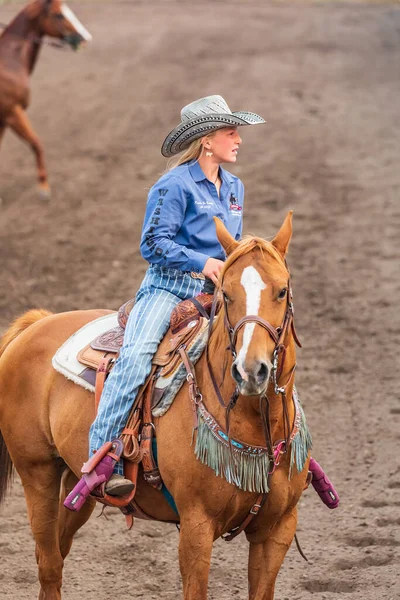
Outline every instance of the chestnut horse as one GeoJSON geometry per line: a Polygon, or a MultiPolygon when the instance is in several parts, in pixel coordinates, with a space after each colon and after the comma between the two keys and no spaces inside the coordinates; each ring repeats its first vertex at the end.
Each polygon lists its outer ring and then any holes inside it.
{"type": "MultiPolygon", "coordinates": [[[[94,399],[92,393],[78,386],[53,369],[52,357],[65,340],[84,325],[110,311],[92,310],[52,314],[42,310],[32,310],[16,320],[3,337],[0,365],[0,498],[5,495],[13,464],[22,479],[33,534],[35,538],[41,600],[59,600],[61,596],[62,568],[76,531],[87,521],[96,503],[91,496],[79,512],[70,512],[61,505],[66,495],[77,482],[82,464],[87,457],[89,427],[94,417],[94,399]]],[[[295,409],[292,399],[295,359],[294,328],[282,325],[291,310],[289,273],[284,260],[292,233],[291,212],[271,243],[255,237],[236,242],[216,218],[217,235],[228,256],[220,280],[220,293],[225,301],[213,325],[208,344],[214,374],[225,406],[237,388],[239,396],[229,415],[231,445],[241,440],[264,448],[267,430],[273,443],[287,438],[287,424],[294,425],[295,409]],[[277,389],[273,366],[277,346],[275,332],[282,333],[285,358],[278,382],[286,391],[282,397],[277,389]],[[265,404],[270,408],[265,415],[262,408],[265,404]]],[[[260,495],[258,491],[247,491],[229,482],[196,457],[192,437],[193,411],[186,381],[168,411],[155,421],[159,469],[164,482],[175,501],[179,515],[172,509],[162,493],[139,479],[136,501],[155,520],[180,522],[179,556],[185,600],[206,600],[212,542],[245,522],[260,495]]],[[[307,447],[300,469],[297,462],[291,465],[290,451],[281,453],[279,466],[268,478],[269,493],[259,512],[246,526],[245,533],[249,542],[249,597],[253,600],[273,600],[277,574],[295,534],[297,521],[296,506],[305,486],[309,460],[307,447]]],[[[225,428],[226,409],[219,403],[204,353],[195,367],[198,385],[209,413],[225,428]]]]}
{"type": "Polygon", "coordinates": [[[76,50],[84,43],[92,40],[91,36],[68,7],[60,0],[35,0],[23,8],[0,36],[0,144],[6,127],[10,127],[13,131],[31,146],[36,157],[40,192],[44,197],[49,196],[50,192],[45,165],[43,149],[39,139],[32,127],[25,111],[30,104],[30,95],[29,78],[34,69],[43,40],[45,35],[60,39],[76,50]]]}

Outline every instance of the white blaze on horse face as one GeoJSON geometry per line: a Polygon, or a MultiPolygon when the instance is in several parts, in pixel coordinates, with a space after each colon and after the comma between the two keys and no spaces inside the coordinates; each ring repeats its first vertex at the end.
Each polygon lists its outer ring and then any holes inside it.
{"type": "MultiPolygon", "coordinates": [[[[252,315],[258,315],[261,298],[261,291],[267,287],[257,270],[252,266],[244,268],[241,278],[241,283],[245,290],[246,294],[246,316],[252,315]]],[[[243,343],[236,360],[236,366],[240,374],[244,381],[248,381],[248,376],[244,368],[244,365],[247,353],[255,327],[255,323],[247,323],[244,328],[243,343]]]]}
{"type": "Polygon", "coordinates": [[[74,27],[78,34],[80,34],[84,40],[89,42],[93,39],[91,35],[82,24],[78,19],[73,12],[64,2],[61,6],[61,12],[67,21],[74,27]]]}

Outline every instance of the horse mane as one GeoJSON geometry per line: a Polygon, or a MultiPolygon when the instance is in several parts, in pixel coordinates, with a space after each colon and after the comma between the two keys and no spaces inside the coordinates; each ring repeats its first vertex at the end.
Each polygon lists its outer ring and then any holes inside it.
{"type": "Polygon", "coordinates": [[[236,249],[228,256],[221,273],[220,281],[222,282],[226,272],[236,260],[252,251],[254,249],[259,249],[262,253],[266,252],[276,260],[283,267],[287,270],[287,266],[285,262],[284,258],[271,242],[255,236],[245,236],[239,243],[236,249]]]}

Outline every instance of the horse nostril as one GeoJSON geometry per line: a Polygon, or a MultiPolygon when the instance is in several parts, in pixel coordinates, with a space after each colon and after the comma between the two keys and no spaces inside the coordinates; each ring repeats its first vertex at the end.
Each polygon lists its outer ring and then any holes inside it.
{"type": "Polygon", "coordinates": [[[268,367],[266,363],[262,362],[258,371],[257,376],[257,380],[260,384],[266,381],[268,377],[269,373],[269,371],[268,367]]]}
{"type": "Polygon", "coordinates": [[[241,384],[243,380],[241,375],[240,374],[238,369],[236,363],[233,363],[231,371],[232,375],[232,376],[237,383],[240,384],[241,384]]]}

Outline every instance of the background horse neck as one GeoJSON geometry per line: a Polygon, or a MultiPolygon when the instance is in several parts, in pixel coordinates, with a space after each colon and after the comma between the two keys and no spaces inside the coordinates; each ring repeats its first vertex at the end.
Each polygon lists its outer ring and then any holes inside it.
{"type": "Polygon", "coordinates": [[[13,64],[18,65],[18,62],[29,74],[33,71],[41,45],[42,36],[36,26],[35,20],[29,18],[25,8],[17,15],[4,31],[0,37],[0,61],[6,64],[10,61],[6,59],[11,59],[13,64]]]}

